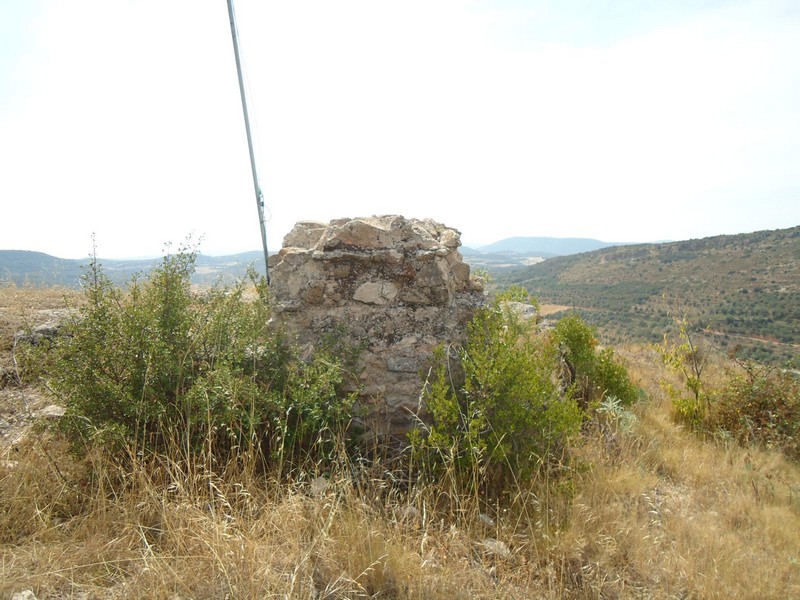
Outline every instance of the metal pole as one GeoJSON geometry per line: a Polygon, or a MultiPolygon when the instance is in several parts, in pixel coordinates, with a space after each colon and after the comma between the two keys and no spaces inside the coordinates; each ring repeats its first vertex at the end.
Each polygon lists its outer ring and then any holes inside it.
{"type": "Polygon", "coordinates": [[[228,0],[227,3],[238,78],[244,118],[254,189],[257,203],[266,272],[266,280],[269,285],[270,279],[268,261],[268,252],[265,221],[263,194],[259,184],[253,147],[245,90],[243,78],[238,43],[238,39],[232,0],[228,0]]]}

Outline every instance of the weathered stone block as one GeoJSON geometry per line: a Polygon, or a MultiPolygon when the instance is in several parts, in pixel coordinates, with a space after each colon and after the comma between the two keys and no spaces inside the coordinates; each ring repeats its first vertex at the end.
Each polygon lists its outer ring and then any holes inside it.
{"type": "Polygon", "coordinates": [[[460,244],[460,232],[429,219],[422,220],[393,215],[356,219],[338,219],[327,223],[299,222],[284,240],[284,247],[271,261],[273,297],[276,301],[276,320],[295,332],[301,343],[313,347],[321,335],[342,330],[350,342],[363,349],[356,371],[359,380],[350,383],[360,394],[359,404],[369,412],[364,424],[377,435],[401,437],[425,414],[420,414],[421,372],[436,345],[464,341],[466,324],[485,299],[480,284],[470,279],[469,266],[464,263],[457,249],[460,244]]]}
{"type": "Polygon", "coordinates": [[[353,298],[356,301],[368,304],[383,305],[387,304],[394,300],[398,293],[398,289],[396,285],[391,282],[385,281],[377,281],[375,282],[367,282],[360,285],[354,293],[353,298]]]}

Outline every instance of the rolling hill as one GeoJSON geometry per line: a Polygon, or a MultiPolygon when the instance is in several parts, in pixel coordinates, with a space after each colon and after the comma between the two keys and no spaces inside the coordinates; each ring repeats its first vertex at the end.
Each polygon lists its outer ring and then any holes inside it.
{"type": "Polygon", "coordinates": [[[76,285],[81,275],[81,261],[69,259],[62,259],[40,252],[16,250],[0,250],[0,283],[12,282],[17,285],[34,285],[39,286],[62,285],[69,286],[76,285]]]}
{"type": "Polygon", "coordinates": [[[696,329],[706,331],[708,338],[723,348],[741,346],[740,353],[753,358],[779,360],[796,359],[800,350],[800,230],[799,226],[789,229],[713,237],[679,242],[610,247],[587,253],[552,258],[538,264],[498,275],[497,280],[500,285],[520,284],[543,302],[575,308],[610,337],[658,341],[671,323],[670,313],[685,312],[696,329]]]}
{"type": "MultiPolygon", "coordinates": [[[[77,287],[89,259],[62,259],[40,252],[13,250],[0,250],[0,283],[12,283],[19,285],[77,287]]],[[[219,257],[198,254],[195,271],[192,279],[195,284],[208,284],[220,281],[229,283],[245,275],[249,265],[253,265],[258,271],[263,273],[263,255],[261,251],[254,251],[219,257]]],[[[146,272],[158,264],[161,258],[151,259],[98,259],[107,275],[114,283],[125,284],[134,274],[146,272]]]]}

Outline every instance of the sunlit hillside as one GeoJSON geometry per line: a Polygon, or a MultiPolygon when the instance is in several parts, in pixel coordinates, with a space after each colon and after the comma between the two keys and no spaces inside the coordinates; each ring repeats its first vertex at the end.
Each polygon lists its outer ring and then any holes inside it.
{"type": "Polygon", "coordinates": [[[558,257],[497,277],[500,284],[516,283],[524,286],[543,302],[574,308],[615,340],[659,341],[674,316],[686,315],[696,330],[706,330],[707,340],[726,352],[737,348],[740,356],[781,363],[800,355],[800,231],[800,226],[794,228],[659,244],[613,247],[577,255],[558,257]]]}

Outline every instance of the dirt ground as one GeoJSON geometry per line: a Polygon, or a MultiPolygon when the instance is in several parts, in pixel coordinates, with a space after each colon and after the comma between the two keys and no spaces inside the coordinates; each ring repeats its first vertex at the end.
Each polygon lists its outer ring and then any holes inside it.
{"type": "Polygon", "coordinates": [[[17,364],[15,335],[42,325],[54,323],[66,316],[79,299],[79,292],[58,288],[20,287],[0,284],[0,460],[13,460],[13,448],[28,432],[34,420],[40,417],[58,413],[55,399],[40,391],[38,387],[24,381],[17,364]]]}

